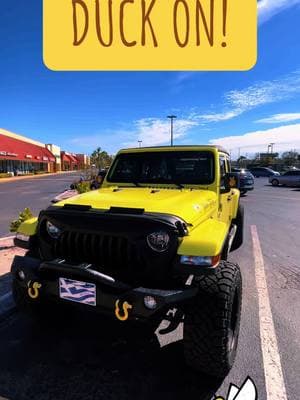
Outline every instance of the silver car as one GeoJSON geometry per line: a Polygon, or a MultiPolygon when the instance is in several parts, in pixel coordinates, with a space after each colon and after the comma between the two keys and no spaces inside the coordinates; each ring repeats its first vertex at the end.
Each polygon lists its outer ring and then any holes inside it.
{"type": "Polygon", "coordinates": [[[270,176],[269,178],[269,182],[274,186],[282,185],[291,186],[300,186],[300,170],[292,170],[294,171],[289,171],[279,176],[270,176]]]}

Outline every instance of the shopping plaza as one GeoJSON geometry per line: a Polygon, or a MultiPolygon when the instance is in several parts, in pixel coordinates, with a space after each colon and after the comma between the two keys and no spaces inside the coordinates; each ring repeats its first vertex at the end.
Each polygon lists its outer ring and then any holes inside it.
{"type": "Polygon", "coordinates": [[[52,144],[45,144],[0,128],[0,173],[8,173],[12,175],[21,175],[33,173],[69,171],[83,169],[89,165],[89,157],[84,154],[76,154],[62,151],[59,146],[52,144]]]}

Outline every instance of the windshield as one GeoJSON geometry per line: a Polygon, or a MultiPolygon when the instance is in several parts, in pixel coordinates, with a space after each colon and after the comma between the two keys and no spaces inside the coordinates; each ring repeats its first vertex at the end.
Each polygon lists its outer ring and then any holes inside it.
{"type": "Polygon", "coordinates": [[[167,151],[165,152],[129,153],[120,154],[116,159],[111,169],[107,178],[107,182],[132,183],[138,183],[153,184],[157,183],[168,184],[211,184],[214,180],[214,156],[212,152],[204,151],[167,151]]]}

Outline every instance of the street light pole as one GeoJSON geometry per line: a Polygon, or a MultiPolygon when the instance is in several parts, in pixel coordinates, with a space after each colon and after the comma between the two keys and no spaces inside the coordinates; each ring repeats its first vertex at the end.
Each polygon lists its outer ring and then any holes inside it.
{"type": "Polygon", "coordinates": [[[170,119],[171,136],[171,146],[173,146],[173,122],[175,118],[176,120],[177,116],[173,115],[170,115],[166,117],[170,119]]]}

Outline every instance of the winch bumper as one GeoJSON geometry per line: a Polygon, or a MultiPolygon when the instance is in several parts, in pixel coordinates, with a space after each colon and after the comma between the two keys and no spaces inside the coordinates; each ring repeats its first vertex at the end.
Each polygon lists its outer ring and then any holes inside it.
{"type": "Polygon", "coordinates": [[[63,303],[87,308],[87,309],[113,315],[121,321],[129,319],[144,319],[151,318],[154,314],[163,312],[178,305],[195,296],[197,292],[196,288],[189,286],[182,289],[168,290],[153,289],[141,287],[132,287],[109,276],[96,271],[91,264],[71,265],[60,259],[44,262],[36,258],[16,256],[13,261],[11,270],[15,283],[27,293],[29,301],[63,303]]]}

